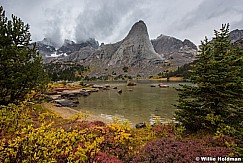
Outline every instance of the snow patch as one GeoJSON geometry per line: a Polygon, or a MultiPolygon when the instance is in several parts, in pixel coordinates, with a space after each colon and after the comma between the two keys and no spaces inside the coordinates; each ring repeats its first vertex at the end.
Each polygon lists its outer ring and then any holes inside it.
{"type": "Polygon", "coordinates": [[[55,58],[63,56],[65,56],[63,57],[69,56],[65,53],[56,54],[58,53],[57,52],[53,53],[49,56],[46,57],[51,57],[55,58]]]}

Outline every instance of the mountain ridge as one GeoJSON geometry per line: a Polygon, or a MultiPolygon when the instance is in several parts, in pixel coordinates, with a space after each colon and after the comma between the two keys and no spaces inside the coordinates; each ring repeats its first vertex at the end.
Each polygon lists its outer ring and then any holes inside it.
{"type": "MultiPolygon", "coordinates": [[[[137,21],[131,28],[126,36],[122,40],[115,43],[98,45],[100,44],[94,39],[90,39],[86,41],[77,43],[70,40],[65,40],[63,46],[58,49],[54,49],[56,54],[63,54],[56,57],[47,56],[43,61],[47,63],[58,62],[62,63],[71,62],[91,67],[90,76],[101,76],[118,75],[118,74],[136,77],[137,75],[145,78],[152,75],[156,75],[162,72],[174,70],[186,64],[193,62],[198,51],[197,47],[194,43],[187,39],[181,40],[171,36],[161,35],[154,39],[150,40],[146,24],[142,21],[137,21]]],[[[243,38],[243,30],[235,30],[230,32],[230,39],[234,42],[239,43],[238,39],[243,38]]],[[[52,52],[54,51],[51,42],[48,42],[48,39],[45,39],[46,44],[46,49],[52,52]]]]}

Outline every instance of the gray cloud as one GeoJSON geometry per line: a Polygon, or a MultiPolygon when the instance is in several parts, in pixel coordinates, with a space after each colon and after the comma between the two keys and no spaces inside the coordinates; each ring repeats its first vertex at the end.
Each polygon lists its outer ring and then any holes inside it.
{"type": "Polygon", "coordinates": [[[199,41],[204,39],[204,36],[208,36],[209,38],[213,35],[213,31],[214,29],[218,30],[221,26],[222,24],[229,23],[231,24],[231,29],[233,29],[238,28],[243,29],[243,22],[239,19],[241,18],[242,20],[243,8],[243,4],[241,0],[233,0],[229,1],[225,0],[205,0],[193,10],[185,15],[182,19],[175,24],[175,29],[178,33],[178,35],[185,36],[184,33],[186,33],[189,38],[193,38],[194,36],[194,41],[199,44],[199,41]]]}
{"type": "Polygon", "coordinates": [[[13,14],[19,17],[31,26],[32,39],[35,41],[48,37],[60,46],[64,39],[68,39],[80,41],[93,37],[102,42],[109,43],[118,41],[125,37],[133,24],[140,19],[145,21],[151,38],[156,38],[159,34],[164,34],[176,37],[180,39],[189,39],[198,45],[205,36],[212,37],[214,29],[219,29],[223,23],[231,23],[231,29],[239,28],[243,30],[243,5],[242,0],[185,0],[136,0],[124,0],[120,1],[116,0],[67,0],[44,0],[40,1],[26,0],[17,1],[13,0],[0,0],[0,4],[3,5],[8,16],[13,14]]]}
{"type": "Polygon", "coordinates": [[[45,32],[44,33],[44,37],[49,38],[53,42],[55,46],[61,46],[62,42],[61,26],[62,18],[62,12],[58,11],[48,10],[48,9],[44,12],[48,15],[53,15],[52,17],[46,18],[48,19],[44,21],[49,25],[43,27],[45,32]]]}

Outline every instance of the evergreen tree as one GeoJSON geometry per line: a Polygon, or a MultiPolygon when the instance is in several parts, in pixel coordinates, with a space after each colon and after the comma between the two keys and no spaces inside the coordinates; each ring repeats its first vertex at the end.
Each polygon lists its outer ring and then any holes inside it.
{"type": "Polygon", "coordinates": [[[179,88],[179,98],[177,106],[178,110],[175,116],[189,131],[197,131],[202,129],[206,129],[215,132],[221,125],[227,125],[232,127],[236,127],[242,122],[243,118],[243,78],[242,74],[243,68],[243,51],[238,48],[232,47],[228,38],[229,36],[229,25],[223,25],[220,31],[215,31],[215,35],[212,41],[205,40],[200,47],[200,51],[197,57],[197,62],[192,66],[191,76],[189,80],[193,85],[184,85],[179,88]]]}
{"type": "Polygon", "coordinates": [[[29,30],[29,24],[25,25],[23,21],[15,16],[12,15],[12,20],[7,20],[5,13],[2,6],[0,8],[0,105],[15,102],[19,100],[23,100],[26,94],[30,92],[32,89],[39,90],[43,88],[47,82],[47,78],[42,66],[40,56],[37,54],[35,46],[30,46],[31,37],[29,30]]]}

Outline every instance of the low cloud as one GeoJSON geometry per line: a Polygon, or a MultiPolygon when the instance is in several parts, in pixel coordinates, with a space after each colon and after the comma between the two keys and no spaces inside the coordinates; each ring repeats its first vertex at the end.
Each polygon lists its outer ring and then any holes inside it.
{"type": "Polygon", "coordinates": [[[121,1],[107,0],[104,1],[96,0],[85,3],[85,8],[78,16],[76,20],[75,37],[77,41],[85,40],[91,37],[96,38],[105,42],[112,42],[118,39],[121,35],[120,33],[124,34],[124,29],[119,28],[119,26],[124,26],[124,23],[127,24],[133,23],[139,19],[139,17],[136,17],[136,13],[141,13],[141,17],[144,13],[140,11],[144,4],[144,0],[125,0],[121,1]]]}

